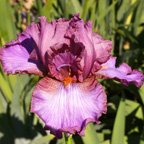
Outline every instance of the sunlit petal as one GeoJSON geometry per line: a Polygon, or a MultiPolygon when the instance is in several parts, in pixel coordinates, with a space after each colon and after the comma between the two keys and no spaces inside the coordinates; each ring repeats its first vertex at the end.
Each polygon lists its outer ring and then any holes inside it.
{"type": "Polygon", "coordinates": [[[76,132],[81,135],[85,134],[84,133],[85,126],[90,122],[99,122],[99,118],[102,114],[106,112],[107,109],[106,102],[107,104],[106,95],[101,85],[96,81],[92,79],[93,80],[88,80],[83,83],[73,83],[65,87],[63,83],[53,80],[49,78],[43,78],[37,85],[34,90],[32,98],[31,107],[31,111],[35,113],[44,121],[45,125],[45,127],[51,131],[51,132],[59,137],[61,137],[62,132],[74,133],[76,132]]]}
{"type": "Polygon", "coordinates": [[[140,71],[136,70],[132,70],[131,67],[124,63],[122,64],[118,67],[114,66],[116,65],[116,59],[115,57],[111,57],[107,62],[101,65],[103,67],[95,74],[97,75],[101,75],[105,77],[106,78],[111,78],[121,81],[123,84],[128,85],[129,83],[133,83],[134,84],[138,87],[139,87],[143,84],[144,80],[144,76],[140,71]]]}

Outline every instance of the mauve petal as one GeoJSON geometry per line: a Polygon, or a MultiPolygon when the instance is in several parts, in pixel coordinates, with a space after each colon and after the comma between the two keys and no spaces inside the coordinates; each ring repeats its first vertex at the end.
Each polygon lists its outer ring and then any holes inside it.
{"type": "Polygon", "coordinates": [[[64,19],[59,19],[50,23],[49,24],[46,20],[46,17],[40,17],[40,41],[39,46],[41,53],[41,57],[43,58],[43,62],[46,63],[45,60],[46,62],[45,57],[46,51],[51,52],[51,49],[50,48],[58,43],[59,44],[63,44],[68,42],[68,40],[64,38],[64,34],[66,33],[66,28],[67,30],[68,24],[69,22],[64,19]]]}
{"type": "Polygon", "coordinates": [[[62,135],[62,132],[65,132],[73,134],[77,132],[78,134],[82,135],[84,134],[84,130],[86,126],[89,122],[99,122],[99,117],[103,114],[101,113],[106,113],[107,109],[107,105],[106,107],[107,102],[106,95],[101,85],[96,81],[94,79],[88,80],[83,83],[73,83],[65,87],[62,83],[52,79],[45,77],[37,84],[33,92],[33,94],[31,104],[31,112],[33,112],[37,114],[44,122],[45,123],[45,127],[50,130],[50,132],[54,134],[59,137],[63,136],[62,135]]]}
{"type": "Polygon", "coordinates": [[[39,23],[37,24],[33,23],[21,34],[24,35],[26,37],[32,38],[34,41],[37,47],[36,52],[38,54],[39,58],[46,67],[47,61],[46,52],[51,52],[51,50],[50,48],[58,43],[62,44],[65,43],[64,34],[67,28],[66,24],[67,22],[63,19],[59,19],[50,23],[48,22],[47,21],[46,17],[42,16],[43,17],[39,17],[39,23]]]}
{"type": "Polygon", "coordinates": [[[95,33],[93,33],[93,39],[96,55],[96,59],[99,63],[103,63],[107,61],[111,55],[112,45],[112,41],[106,40],[105,40],[99,35],[95,33]]]}
{"type": "Polygon", "coordinates": [[[38,48],[40,36],[40,30],[39,25],[33,22],[25,29],[27,30],[23,31],[19,38],[19,42],[21,40],[22,41],[23,40],[21,36],[23,35],[23,37],[26,37],[33,40],[33,44],[34,42],[37,46],[38,48]]]}
{"type": "Polygon", "coordinates": [[[79,15],[75,15],[71,20],[69,25],[69,29],[68,27],[67,32],[65,36],[71,39],[71,38],[75,38],[74,39],[75,42],[79,42],[83,44],[84,48],[85,48],[84,55],[81,61],[81,65],[82,65],[84,70],[83,73],[84,79],[88,76],[91,71],[92,68],[95,60],[96,58],[95,54],[93,41],[92,36],[92,26],[90,22],[87,22],[85,25],[84,21],[79,18],[79,15]]]}
{"type": "Polygon", "coordinates": [[[77,59],[69,52],[65,53],[61,53],[57,55],[53,58],[53,65],[54,63],[56,67],[59,71],[60,69],[61,68],[66,66],[70,66],[69,67],[73,64],[75,59],[77,59]]]}
{"type": "Polygon", "coordinates": [[[134,84],[138,87],[140,87],[144,82],[144,76],[140,71],[136,70],[132,70],[128,65],[124,63],[119,66],[120,67],[115,67],[116,63],[116,57],[111,57],[107,62],[101,65],[102,66],[100,70],[96,72],[96,75],[101,75],[105,77],[106,78],[113,78],[122,82],[123,84],[128,85],[129,83],[133,83],[134,84]]]}
{"type": "MultiPolygon", "coordinates": [[[[81,61],[83,56],[84,49],[83,45],[80,44],[82,43],[75,43],[71,38],[70,43],[70,45],[64,44],[57,44],[52,47],[51,48],[51,52],[49,51],[47,52],[48,56],[47,54],[48,65],[47,63],[49,70],[49,75],[56,78],[58,80],[63,80],[64,74],[65,76],[64,72],[63,75],[60,71],[66,67],[68,68],[69,66],[69,72],[70,76],[74,76],[77,80],[78,81],[83,81],[83,77],[82,73],[83,69],[81,65],[81,61]]],[[[66,72],[67,74],[67,71],[66,72]]]]}
{"type": "Polygon", "coordinates": [[[64,53],[60,53],[53,57],[52,61],[51,59],[51,64],[48,65],[49,67],[50,74],[57,79],[62,81],[62,79],[63,81],[65,77],[70,77],[68,76],[74,77],[78,79],[79,73],[79,69],[78,71],[79,67],[78,68],[79,64],[79,59],[71,53],[70,52],[66,52],[64,53]]]}
{"type": "Polygon", "coordinates": [[[57,79],[62,81],[63,79],[64,81],[64,78],[69,76],[69,69],[73,64],[75,60],[75,57],[69,52],[65,53],[67,52],[63,53],[59,53],[58,55],[54,56],[49,65],[48,65],[50,73],[50,75],[51,75],[57,79]]]}
{"type": "Polygon", "coordinates": [[[27,73],[39,75],[42,75],[42,71],[40,71],[39,66],[39,61],[30,60],[30,50],[26,49],[26,47],[22,46],[22,44],[18,41],[14,41],[10,43],[7,46],[0,49],[0,59],[1,61],[5,72],[9,74],[22,73],[27,73]]]}
{"type": "Polygon", "coordinates": [[[37,24],[33,22],[32,23],[32,24],[27,27],[25,31],[23,31],[20,35],[19,33],[18,39],[19,43],[28,50],[28,51],[30,55],[30,59],[34,60],[38,60],[42,65],[42,60],[41,53],[39,45],[40,41],[40,28],[39,24],[37,24]]]}
{"type": "Polygon", "coordinates": [[[45,73],[44,67],[42,63],[41,58],[40,51],[38,47],[39,41],[39,37],[40,33],[39,26],[38,24],[32,23],[31,25],[27,27],[27,29],[18,36],[17,40],[15,40],[5,45],[1,50],[0,55],[0,59],[3,65],[4,69],[7,73],[15,74],[16,73],[26,73],[42,75],[45,73]]]}

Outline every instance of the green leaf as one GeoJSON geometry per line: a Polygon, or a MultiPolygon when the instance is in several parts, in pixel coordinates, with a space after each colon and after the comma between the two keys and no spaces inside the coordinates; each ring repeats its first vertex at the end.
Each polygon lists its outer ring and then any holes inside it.
{"type": "Polygon", "coordinates": [[[10,89],[11,87],[12,93],[14,89],[16,84],[17,78],[17,76],[15,75],[8,75],[6,78],[9,84],[10,89]]]}
{"type": "Polygon", "coordinates": [[[71,0],[71,2],[74,8],[76,14],[77,13],[81,13],[82,9],[82,7],[79,1],[77,0],[71,0]]]}
{"type": "Polygon", "coordinates": [[[13,18],[14,14],[13,11],[8,0],[1,0],[0,3],[0,15],[1,13],[0,20],[0,38],[1,36],[3,37],[5,41],[9,41],[16,37],[16,29],[14,23],[14,16],[13,18]]]}
{"type": "Polygon", "coordinates": [[[124,144],[124,140],[125,126],[125,100],[122,98],[121,98],[118,109],[114,125],[113,130],[111,144],[124,144]]]}
{"type": "Polygon", "coordinates": [[[63,135],[64,139],[64,142],[62,143],[67,144],[73,144],[72,135],[68,136],[65,134],[63,135]]]}
{"type": "Polygon", "coordinates": [[[134,112],[135,112],[135,117],[136,117],[143,120],[143,113],[141,105],[139,103],[129,100],[124,101],[126,102],[126,107],[125,105],[126,109],[126,114],[128,115],[134,112]]]}
{"type": "Polygon", "coordinates": [[[143,15],[142,15],[144,7],[144,1],[143,0],[139,0],[139,2],[137,8],[136,15],[134,15],[134,32],[137,36],[143,29],[144,28],[140,27],[140,25],[143,21],[142,18],[142,16],[144,16],[144,15],[143,15]]]}
{"type": "Polygon", "coordinates": [[[39,14],[42,15],[42,1],[40,0],[36,0],[36,2],[39,14]]]}
{"type": "Polygon", "coordinates": [[[5,111],[4,102],[4,101],[1,91],[0,92],[0,113],[3,113],[5,111]]]}
{"type": "Polygon", "coordinates": [[[99,144],[110,144],[110,140],[107,140],[101,143],[99,144]]]}
{"type": "Polygon", "coordinates": [[[139,92],[141,99],[143,103],[144,106],[144,84],[139,90],[139,92]]]}
{"type": "Polygon", "coordinates": [[[40,138],[37,138],[30,142],[29,144],[47,144],[55,137],[52,135],[47,135],[40,138]]]}
{"type": "Polygon", "coordinates": [[[8,82],[5,75],[2,75],[2,73],[0,73],[0,79],[1,85],[0,86],[0,90],[2,94],[5,98],[7,102],[10,102],[12,99],[12,90],[11,90],[8,82]]]}
{"type": "Polygon", "coordinates": [[[93,0],[84,0],[83,9],[82,8],[82,13],[81,17],[85,19],[86,19],[88,12],[89,9],[91,8],[95,1],[93,0]]]}
{"type": "Polygon", "coordinates": [[[144,129],[141,134],[140,140],[140,144],[144,144],[144,129]]]}
{"type": "Polygon", "coordinates": [[[11,107],[11,111],[12,115],[14,115],[19,118],[19,119],[23,121],[24,119],[24,111],[22,105],[23,107],[22,95],[23,97],[23,91],[25,86],[29,80],[29,76],[27,75],[22,75],[18,77],[17,80],[13,95],[13,97],[11,107]]]}
{"type": "MultiPolygon", "coordinates": [[[[102,20],[108,15],[108,13],[112,11],[113,12],[113,15],[115,15],[114,12],[115,13],[113,9],[114,9],[116,4],[117,4],[117,1],[114,0],[112,4],[111,5],[107,5],[107,2],[105,1],[101,1],[99,4],[99,11],[100,15],[98,19],[99,20],[101,21],[102,20]],[[107,10],[106,8],[107,6],[107,10]]],[[[114,20],[114,16],[112,18],[113,18],[112,21],[114,20]]],[[[116,21],[112,22],[115,23],[115,22],[116,21]]],[[[114,25],[113,24],[113,26],[114,26],[114,25]]]]}
{"type": "Polygon", "coordinates": [[[107,32],[111,30],[109,28],[111,27],[111,29],[115,26],[115,13],[114,9],[115,11],[115,6],[117,2],[118,1],[112,1],[114,2],[110,5],[109,6],[107,1],[99,1],[98,5],[98,9],[97,13],[99,14],[96,20],[97,21],[97,25],[99,26],[98,28],[101,34],[106,37],[108,34],[107,32]],[[110,19],[111,23],[108,22],[107,19],[110,19]],[[110,11],[111,13],[111,17],[109,17],[110,11]]]}
{"type": "Polygon", "coordinates": [[[56,2],[56,0],[48,0],[45,5],[41,10],[41,15],[42,15],[46,16],[49,21],[51,21],[55,13],[55,11],[53,7],[53,4],[57,3],[56,2]]]}
{"type": "Polygon", "coordinates": [[[82,137],[82,141],[83,140],[85,144],[99,144],[100,142],[99,138],[98,137],[95,129],[93,124],[88,124],[88,126],[86,128],[85,132],[85,136],[82,137]]]}

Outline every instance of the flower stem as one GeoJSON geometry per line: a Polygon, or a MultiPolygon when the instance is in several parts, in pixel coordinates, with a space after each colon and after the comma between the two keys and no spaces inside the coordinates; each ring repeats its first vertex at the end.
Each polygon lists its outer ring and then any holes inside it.
{"type": "Polygon", "coordinates": [[[64,144],[73,144],[72,141],[72,135],[68,136],[65,134],[64,135],[64,144]]]}

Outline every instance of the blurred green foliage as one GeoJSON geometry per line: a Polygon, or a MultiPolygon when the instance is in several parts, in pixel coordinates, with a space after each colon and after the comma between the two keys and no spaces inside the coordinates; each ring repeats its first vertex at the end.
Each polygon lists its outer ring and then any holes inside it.
{"type": "MultiPolygon", "coordinates": [[[[0,45],[2,45],[16,37],[16,35],[25,29],[27,25],[29,25],[31,21],[37,21],[38,16],[44,15],[50,21],[56,18],[64,17],[68,18],[75,13],[80,13],[80,17],[86,20],[91,20],[93,23],[93,31],[94,31],[102,35],[106,39],[111,39],[113,42],[113,54],[118,57],[118,62],[126,62],[134,68],[136,68],[142,71],[144,70],[144,0],[44,0],[0,0],[0,45]]],[[[73,144],[144,144],[144,86],[139,89],[132,85],[128,87],[123,86],[116,82],[111,80],[106,80],[101,82],[104,84],[108,98],[108,113],[102,116],[100,125],[91,124],[87,127],[85,136],[83,137],[76,135],[72,137],[73,144]]],[[[42,122],[35,116],[29,112],[32,89],[39,78],[37,77],[27,75],[9,76],[4,74],[0,67],[0,144],[63,144],[64,140],[58,140],[44,130],[42,122]]]]}

